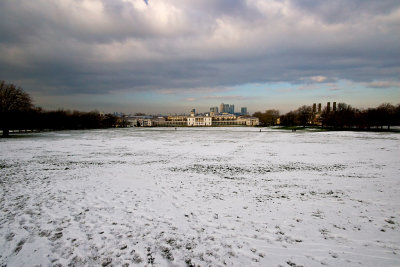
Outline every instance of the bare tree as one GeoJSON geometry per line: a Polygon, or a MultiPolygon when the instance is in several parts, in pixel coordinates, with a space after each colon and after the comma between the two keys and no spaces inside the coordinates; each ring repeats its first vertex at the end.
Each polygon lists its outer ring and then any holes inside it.
{"type": "Polygon", "coordinates": [[[313,117],[312,108],[313,107],[309,106],[303,105],[303,106],[297,109],[296,112],[296,120],[298,125],[302,125],[304,127],[312,122],[313,117]]]}
{"type": "Polygon", "coordinates": [[[2,137],[8,137],[11,123],[13,123],[13,119],[15,119],[15,114],[28,111],[32,108],[32,101],[29,95],[23,91],[21,87],[17,87],[13,84],[6,84],[5,81],[0,81],[0,125],[3,132],[2,137]]]}
{"type": "Polygon", "coordinates": [[[280,113],[279,110],[270,109],[272,110],[267,110],[263,113],[259,112],[256,112],[252,115],[255,117],[259,118],[261,124],[265,126],[271,126],[276,124],[277,118],[279,118],[280,113]]]}
{"type": "Polygon", "coordinates": [[[378,115],[380,119],[381,128],[384,126],[382,125],[386,125],[388,130],[390,130],[390,126],[395,124],[395,121],[396,107],[389,103],[384,103],[377,107],[377,109],[378,115]]]}

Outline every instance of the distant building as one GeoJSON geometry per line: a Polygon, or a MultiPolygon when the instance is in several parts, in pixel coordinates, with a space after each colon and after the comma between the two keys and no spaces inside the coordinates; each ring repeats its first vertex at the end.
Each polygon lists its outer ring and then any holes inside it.
{"type": "Polygon", "coordinates": [[[230,113],[230,105],[228,104],[221,103],[220,106],[220,113],[230,113]]]}
{"type": "Polygon", "coordinates": [[[231,122],[237,119],[237,118],[238,117],[233,114],[223,113],[225,114],[220,114],[213,117],[213,121],[214,125],[219,125],[220,122],[224,122],[229,121],[231,122]]]}
{"type": "Polygon", "coordinates": [[[237,124],[234,125],[238,125],[253,126],[258,126],[259,124],[259,118],[253,117],[238,117],[236,121],[237,124]]]}
{"type": "Polygon", "coordinates": [[[218,114],[219,112],[218,107],[210,107],[210,113],[218,114]]]}
{"type": "MultiPolygon", "coordinates": [[[[322,115],[323,117],[322,110],[322,106],[319,102],[317,106],[315,102],[312,107],[313,115],[314,115],[310,123],[314,125],[322,125],[322,115]]],[[[337,104],[336,102],[332,102],[332,106],[331,107],[331,102],[327,102],[326,107],[326,112],[329,113],[333,111],[334,113],[337,109],[337,104]]]]}
{"type": "Polygon", "coordinates": [[[225,105],[226,104],[222,103],[221,102],[219,111],[222,113],[226,112],[224,111],[225,107],[225,105]]]}
{"type": "Polygon", "coordinates": [[[164,121],[160,120],[159,120],[155,123],[153,123],[154,126],[163,127],[178,127],[187,126],[187,116],[185,115],[179,115],[177,116],[168,116],[164,121]]]}
{"type": "Polygon", "coordinates": [[[124,113],[120,112],[114,112],[113,115],[117,117],[123,117],[124,115],[124,113]]]}
{"type": "Polygon", "coordinates": [[[221,103],[220,106],[220,113],[225,113],[234,114],[234,109],[235,109],[234,105],[227,104],[221,103]]]}
{"type": "Polygon", "coordinates": [[[152,126],[152,121],[151,121],[153,117],[151,116],[142,115],[138,116],[130,116],[126,117],[126,119],[129,125],[136,126],[134,127],[140,126],[144,126],[149,127],[147,126],[152,126]]]}
{"type": "Polygon", "coordinates": [[[208,116],[191,116],[187,118],[187,126],[211,126],[212,124],[212,118],[208,116]]]}
{"type": "Polygon", "coordinates": [[[175,116],[169,116],[167,117],[167,121],[186,121],[187,117],[186,115],[177,115],[175,116]]]}
{"type": "Polygon", "coordinates": [[[151,119],[151,124],[148,126],[161,126],[165,124],[166,120],[164,117],[158,117],[151,119]]]}
{"type": "MultiPolygon", "coordinates": [[[[208,114],[202,115],[195,114],[195,110],[192,108],[190,116],[183,115],[173,116],[132,116],[128,118],[128,120],[132,126],[141,127],[182,127],[187,126],[191,127],[202,126],[255,126],[259,125],[259,119],[254,117],[242,116],[237,116],[234,114],[225,113],[223,114],[215,114],[212,116],[208,114]]],[[[211,115],[214,112],[210,112],[211,115]]]]}
{"type": "Polygon", "coordinates": [[[236,113],[234,111],[235,106],[234,108],[234,105],[229,105],[229,107],[228,111],[229,109],[228,113],[232,114],[236,113]]]}

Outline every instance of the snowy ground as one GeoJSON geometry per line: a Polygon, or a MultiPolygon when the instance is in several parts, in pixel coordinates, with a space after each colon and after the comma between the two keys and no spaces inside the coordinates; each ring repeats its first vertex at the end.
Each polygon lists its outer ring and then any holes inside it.
{"type": "Polygon", "coordinates": [[[173,128],[155,128],[143,129],[126,129],[40,133],[0,140],[0,266],[65,266],[124,265],[183,266],[187,265],[214,266],[226,265],[231,266],[400,266],[400,134],[349,132],[296,132],[269,130],[260,133],[258,128],[173,128]]]}

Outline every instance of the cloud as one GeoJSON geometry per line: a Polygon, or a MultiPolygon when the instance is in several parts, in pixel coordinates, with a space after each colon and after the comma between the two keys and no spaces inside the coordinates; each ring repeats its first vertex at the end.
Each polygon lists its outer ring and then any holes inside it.
{"type": "Polygon", "coordinates": [[[394,0],[377,1],[351,0],[338,0],[334,1],[314,0],[294,0],[290,2],[297,8],[309,15],[312,15],[327,24],[339,24],[356,21],[363,16],[367,17],[384,16],[390,13],[399,6],[398,1],[394,0]]]}
{"type": "Polygon", "coordinates": [[[311,81],[320,83],[326,81],[327,79],[327,77],[323,76],[312,76],[310,79],[311,81]]]}
{"type": "Polygon", "coordinates": [[[206,96],[190,97],[182,99],[182,100],[192,102],[196,101],[213,100],[223,101],[238,100],[250,100],[253,98],[251,97],[247,97],[239,95],[208,95],[206,96]]]}
{"type": "MultiPolygon", "coordinates": [[[[227,92],[232,91],[232,88],[228,87],[218,86],[220,87],[202,87],[190,88],[186,88],[184,92],[187,94],[195,94],[214,93],[219,92],[219,93],[223,92],[227,92]]],[[[173,95],[182,94],[182,90],[181,88],[177,89],[174,88],[170,89],[163,89],[157,90],[157,93],[163,95],[173,95]]]]}
{"type": "Polygon", "coordinates": [[[115,92],[139,92],[150,91],[166,94],[202,92],[221,92],[236,85],[252,83],[325,83],[334,80],[346,80],[368,84],[373,87],[387,88],[371,81],[398,81],[400,51],[399,46],[400,5],[399,1],[351,0],[326,1],[318,0],[244,0],[230,1],[195,0],[191,1],[177,0],[64,0],[54,1],[2,0],[0,4],[0,68],[0,75],[4,80],[17,81],[27,90],[55,95],[76,94],[105,94],[115,92]]]}
{"type": "Polygon", "coordinates": [[[248,99],[250,98],[239,95],[227,95],[229,96],[221,95],[214,96],[216,95],[212,96],[205,96],[201,98],[206,99],[212,99],[225,100],[223,99],[230,100],[239,100],[248,99]]]}
{"type": "Polygon", "coordinates": [[[303,77],[299,78],[300,82],[308,84],[308,85],[316,83],[326,83],[330,81],[334,81],[336,79],[325,77],[327,76],[318,75],[314,75],[316,76],[303,77]]]}
{"type": "Polygon", "coordinates": [[[371,82],[363,83],[364,86],[371,88],[383,89],[388,88],[400,88],[400,81],[375,81],[371,82]]]}

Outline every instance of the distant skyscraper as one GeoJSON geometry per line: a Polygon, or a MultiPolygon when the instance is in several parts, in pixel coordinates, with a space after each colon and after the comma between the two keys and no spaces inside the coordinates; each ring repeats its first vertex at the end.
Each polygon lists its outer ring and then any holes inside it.
{"type": "Polygon", "coordinates": [[[335,113],[336,109],[336,102],[333,102],[333,110],[335,113]]]}
{"type": "Polygon", "coordinates": [[[331,107],[330,102],[327,102],[327,112],[329,113],[331,111],[331,107]]]}
{"type": "Polygon", "coordinates": [[[228,113],[233,114],[234,114],[234,105],[229,105],[229,109],[228,113]]]}
{"type": "Polygon", "coordinates": [[[248,114],[247,111],[247,107],[241,107],[241,114],[243,115],[247,115],[248,114]]]}
{"type": "Polygon", "coordinates": [[[224,111],[225,113],[229,113],[229,104],[224,104],[224,111]]]}
{"type": "Polygon", "coordinates": [[[221,103],[220,106],[220,113],[229,113],[229,104],[227,104],[221,103]]]}
{"type": "Polygon", "coordinates": [[[223,103],[220,104],[220,110],[219,108],[220,112],[220,113],[224,113],[225,111],[224,110],[225,104],[223,103]]]}
{"type": "Polygon", "coordinates": [[[194,108],[193,110],[192,108],[191,112],[191,116],[195,116],[196,113],[194,108]]]}
{"type": "Polygon", "coordinates": [[[318,105],[318,113],[321,113],[322,109],[322,106],[320,102],[318,105]]]}
{"type": "Polygon", "coordinates": [[[233,114],[234,112],[234,105],[227,104],[221,103],[220,106],[220,113],[229,113],[233,114]]]}
{"type": "Polygon", "coordinates": [[[218,114],[218,107],[210,107],[210,113],[213,112],[214,114],[218,114]]]}
{"type": "Polygon", "coordinates": [[[312,108],[312,112],[315,113],[316,113],[317,109],[316,103],[314,103],[312,108]]]}

